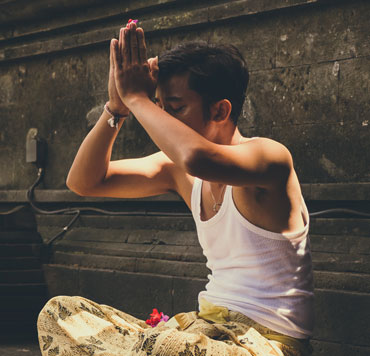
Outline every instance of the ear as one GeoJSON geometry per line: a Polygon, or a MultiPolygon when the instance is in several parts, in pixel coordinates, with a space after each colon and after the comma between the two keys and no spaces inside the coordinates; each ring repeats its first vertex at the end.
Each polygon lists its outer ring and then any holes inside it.
{"type": "Polygon", "coordinates": [[[219,122],[223,121],[228,119],[231,113],[232,106],[231,102],[227,99],[223,99],[221,100],[216,102],[212,104],[211,105],[210,109],[211,119],[212,120],[219,122]]]}

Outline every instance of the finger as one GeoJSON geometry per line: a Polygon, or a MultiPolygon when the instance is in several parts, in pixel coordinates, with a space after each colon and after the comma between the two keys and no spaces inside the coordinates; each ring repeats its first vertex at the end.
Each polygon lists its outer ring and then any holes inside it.
{"type": "Polygon", "coordinates": [[[125,55],[125,43],[124,34],[125,28],[121,28],[119,34],[118,49],[120,57],[120,61],[122,66],[125,66],[125,63],[127,63],[127,59],[125,55]]]}
{"type": "Polygon", "coordinates": [[[130,50],[131,56],[131,64],[135,64],[139,63],[138,48],[138,42],[136,32],[136,24],[134,23],[130,23],[130,31],[129,29],[130,35],[130,44],[131,52],[130,50]]]}
{"type": "Polygon", "coordinates": [[[152,70],[154,63],[153,65],[154,59],[155,58],[149,58],[147,61],[149,65],[150,70],[152,70]]]}
{"type": "Polygon", "coordinates": [[[123,32],[123,37],[122,35],[123,41],[122,53],[123,59],[123,64],[124,68],[126,68],[130,65],[131,61],[130,50],[130,34],[128,29],[126,27],[123,32]]]}
{"type": "Polygon", "coordinates": [[[144,32],[142,28],[139,28],[136,30],[138,43],[139,53],[139,60],[141,64],[145,63],[147,60],[147,50],[145,40],[144,32]]]}
{"type": "Polygon", "coordinates": [[[119,48],[119,44],[117,40],[112,40],[111,43],[111,50],[112,54],[111,55],[113,62],[113,68],[116,69],[121,69],[122,67],[122,63],[119,48]]]}
{"type": "Polygon", "coordinates": [[[148,59],[149,67],[150,67],[150,71],[152,75],[155,80],[158,80],[159,67],[158,64],[158,56],[156,56],[156,57],[148,59]]]}
{"type": "Polygon", "coordinates": [[[114,48],[117,44],[119,42],[115,39],[112,39],[110,45],[110,67],[113,71],[115,67],[114,58],[114,48]]]}
{"type": "Polygon", "coordinates": [[[113,38],[110,43],[110,70],[111,72],[114,66],[113,57],[113,38]]]}
{"type": "MultiPolygon", "coordinates": [[[[122,51],[124,39],[124,31],[123,33],[124,29],[122,28],[121,27],[119,34],[118,46],[120,51],[122,51]]],[[[123,61],[123,56],[122,59],[123,61]]]]}
{"type": "Polygon", "coordinates": [[[148,61],[150,71],[153,78],[157,81],[158,79],[159,68],[157,64],[157,57],[153,58],[149,58],[148,61]]]}
{"type": "Polygon", "coordinates": [[[156,56],[155,58],[154,56],[153,65],[153,70],[158,72],[159,71],[158,60],[158,56],[156,56]]]}

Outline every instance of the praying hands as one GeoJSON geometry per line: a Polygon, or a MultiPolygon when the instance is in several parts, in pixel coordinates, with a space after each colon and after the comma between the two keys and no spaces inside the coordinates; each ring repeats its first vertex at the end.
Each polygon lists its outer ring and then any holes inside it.
{"type": "Polygon", "coordinates": [[[122,114],[129,112],[127,107],[129,99],[137,96],[151,98],[154,94],[157,82],[158,66],[158,57],[147,59],[147,53],[143,28],[137,28],[136,22],[130,22],[126,27],[120,29],[119,40],[115,39],[111,40],[110,53],[110,71],[108,88],[109,94],[109,106],[112,111],[122,114]]]}

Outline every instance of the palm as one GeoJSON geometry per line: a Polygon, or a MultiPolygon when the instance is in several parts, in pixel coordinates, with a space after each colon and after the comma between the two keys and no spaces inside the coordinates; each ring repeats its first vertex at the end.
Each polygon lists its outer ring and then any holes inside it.
{"type": "Polygon", "coordinates": [[[131,24],[126,28],[122,28],[120,31],[119,43],[115,43],[113,60],[114,62],[114,79],[116,86],[116,92],[119,96],[124,104],[131,96],[142,95],[153,97],[157,82],[158,64],[156,59],[147,59],[145,39],[143,30],[140,28],[136,29],[136,24],[131,24]]]}
{"type": "Polygon", "coordinates": [[[109,104],[110,108],[113,112],[123,114],[127,113],[129,111],[127,107],[123,104],[122,100],[121,100],[117,90],[116,85],[114,74],[114,64],[112,56],[113,56],[113,50],[112,45],[111,43],[110,54],[110,64],[109,77],[108,84],[109,104]]]}
{"type": "Polygon", "coordinates": [[[110,100],[114,102],[123,106],[124,105],[121,100],[118,94],[116,87],[115,81],[113,68],[110,68],[109,74],[108,89],[109,96],[110,100]]]}

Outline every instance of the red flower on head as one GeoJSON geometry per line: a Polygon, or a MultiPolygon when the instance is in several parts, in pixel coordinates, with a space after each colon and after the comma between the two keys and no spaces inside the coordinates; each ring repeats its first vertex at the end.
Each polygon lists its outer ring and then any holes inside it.
{"type": "Polygon", "coordinates": [[[128,27],[128,25],[132,22],[136,24],[138,23],[138,20],[136,19],[129,19],[126,27],[128,27]]]}

